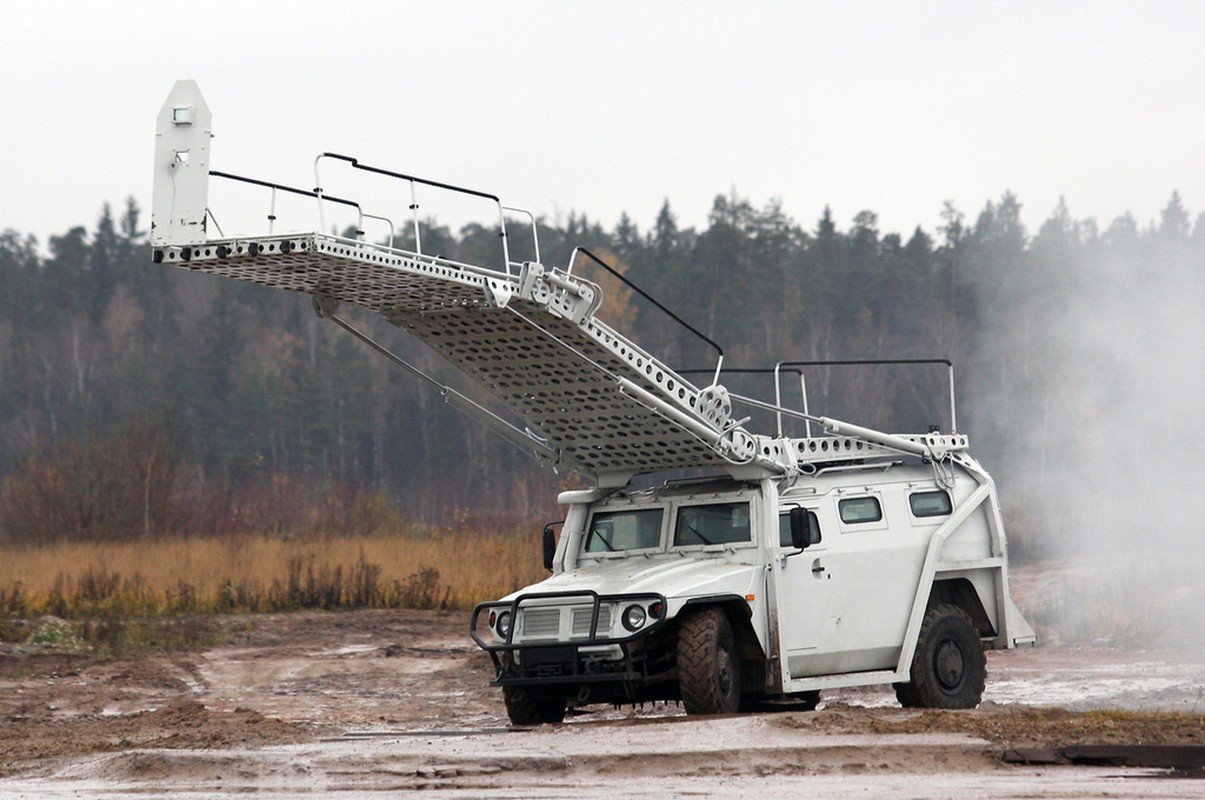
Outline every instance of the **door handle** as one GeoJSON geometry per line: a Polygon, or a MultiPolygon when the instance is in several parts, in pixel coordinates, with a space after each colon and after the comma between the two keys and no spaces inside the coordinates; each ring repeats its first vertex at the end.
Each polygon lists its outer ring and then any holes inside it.
{"type": "Polygon", "coordinates": [[[822,566],[819,559],[814,560],[812,565],[811,570],[813,574],[819,574],[825,572],[825,567],[822,566]]]}

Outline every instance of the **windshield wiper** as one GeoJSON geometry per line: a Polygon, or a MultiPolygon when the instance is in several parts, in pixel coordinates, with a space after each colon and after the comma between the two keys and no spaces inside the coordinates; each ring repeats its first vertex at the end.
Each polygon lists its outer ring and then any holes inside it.
{"type": "MultiPolygon", "coordinates": [[[[600,531],[595,530],[591,532],[590,541],[597,540],[602,542],[608,552],[615,552],[615,547],[603,535],[600,531]]],[[[587,546],[587,552],[591,552],[588,541],[587,546]]]]}
{"type": "Polygon", "coordinates": [[[714,543],[701,534],[699,531],[689,524],[685,526],[688,532],[694,535],[705,545],[712,545],[714,543]]]}

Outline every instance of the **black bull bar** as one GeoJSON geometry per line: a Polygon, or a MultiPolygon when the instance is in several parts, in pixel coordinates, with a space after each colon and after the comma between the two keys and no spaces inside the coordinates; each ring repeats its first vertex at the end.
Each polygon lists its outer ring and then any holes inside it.
{"type": "Polygon", "coordinates": [[[489,653],[496,669],[496,677],[491,685],[519,685],[627,681],[640,678],[634,667],[630,645],[635,640],[655,631],[666,622],[667,616],[664,596],[656,593],[599,594],[591,590],[526,593],[507,601],[496,601],[479,604],[473,611],[470,624],[470,634],[476,644],[489,653]],[[540,608],[580,608],[588,605],[592,611],[589,633],[582,637],[514,641],[520,622],[520,612],[540,608]],[[603,607],[618,606],[620,615],[632,604],[646,608],[646,623],[631,632],[624,627],[622,636],[611,636],[609,607],[605,632],[599,630],[603,607]],[[504,640],[495,641],[496,633],[488,624],[490,642],[478,632],[480,616],[491,612],[510,614],[510,624],[504,640]],[[580,648],[597,648],[617,645],[623,655],[618,662],[612,661],[606,670],[599,669],[598,661],[581,657],[580,648]],[[658,602],[662,611],[658,617],[647,611],[658,602]]]}

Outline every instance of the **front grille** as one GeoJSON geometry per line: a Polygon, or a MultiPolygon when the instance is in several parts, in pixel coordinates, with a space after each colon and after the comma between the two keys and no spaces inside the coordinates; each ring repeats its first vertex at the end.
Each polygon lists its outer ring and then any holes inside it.
{"type": "Polygon", "coordinates": [[[539,639],[556,639],[560,631],[560,608],[538,608],[536,609],[524,609],[521,614],[521,627],[519,632],[522,640],[539,639]]]}
{"type": "MultiPolygon", "coordinates": [[[[564,638],[563,622],[564,616],[568,612],[568,638],[575,640],[589,640],[594,606],[576,606],[571,608],[557,607],[542,607],[521,609],[516,641],[555,640],[564,638]]],[[[602,605],[599,610],[599,618],[596,633],[597,638],[605,638],[609,635],[612,609],[610,605],[602,605]]]]}
{"type": "MultiPolygon", "coordinates": [[[[588,639],[592,622],[593,606],[572,608],[570,637],[574,639],[588,639]]],[[[600,605],[598,623],[596,633],[596,638],[608,638],[610,631],[613,606],[606,604],[600,605]]]]}
{"type": "MultiPolygon", "coordinates": [[[[576,639],[584,639],[589,637],[593,613],[593,607],[585,607],[572,609],[572,620],[570,637],[576,639]]],[[[605,615],[600,611],[600,617],[599,626],[600,630],[605,630],[605,615]]]]}

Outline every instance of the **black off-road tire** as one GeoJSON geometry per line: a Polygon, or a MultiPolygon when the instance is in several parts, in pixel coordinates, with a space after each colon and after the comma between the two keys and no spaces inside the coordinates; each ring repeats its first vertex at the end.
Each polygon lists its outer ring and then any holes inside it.
{"type": "Polygon", "coordinates": [[[813,690],[768,698],[763,695],[754,693],[742,693],[738,712],[810,712],[816,710],[821,700],[820,690],[813,690]]]}
{"type": "Polygon", "coordinates": [[[522,686],[504,686],[503,696],[509,719],[514,726],[532,726],[542,724],[557,724],[563,722],[566,712],[567,702],[564,696],[545,694],[531,688],[522,686]]]}
{"type": "Polygon", "coordinates": [[[920,702],[916,692],[911,683],[894,683],[893,686],[898,701],[903,708],[916,708],[920,707],[920,702]]]}
{"type": "Polygon", "coordinates": [[[910,683],[896,685],[897,697],[905,707],[948,709],[971,709],[980,703],[986,680],[986,660],[979,634],[968,614],[954,605],[938,605],[929,609],[923,620],[910,670],[910,683]]]}
{"type": "MultiPolygon", "coordinates": [[[[532,726],[546,723],[557,724],[562,722],[566,714],[567,702],[563,694],[550,694],[538,688],[522,686],[503,686],[503,697],[509,719],[513,725],[524,726],[532,726]]],[[[504,674],[509,673],[514,666],[513,655],[507,650],[500,655],[504,674]]]]}
{"type": "Polygon", "coordinates": [[[681,622],[678,635],[677,658],[679,687],[684,708],[689,715],[736,713],[741,705],[740,662],[731,625],[721,609],[715,607],[684,617],[681,622]]]}
{"type": "Polygon", "coordinates": [[[755,693],[742,693],[738,705],[737,713],[750,713],[762,710],[763,706],[763,696],[755,693]]]}
{"type": "Polygon", "coordinates": [[[799,693],[794,696],[798,701],[798,709],[804,711],[815,711],[819,704],[821,699],[821,694],[818,689],[799,693]]]}

